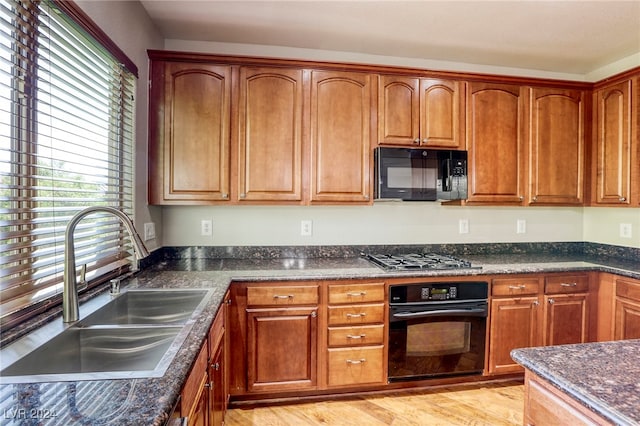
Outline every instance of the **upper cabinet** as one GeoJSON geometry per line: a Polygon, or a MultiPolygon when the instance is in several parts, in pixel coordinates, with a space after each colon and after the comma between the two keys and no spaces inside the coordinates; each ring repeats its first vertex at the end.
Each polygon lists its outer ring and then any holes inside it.
{"type": "Polygon", "coordinates": [[[372,186],[371,178],[372,166],[371,136],[372,132],[372,111],[376,110],[372,102],[372,75],[365,73],[312,70],[311,75],[311,123],[310,127],[311,149],[311,202],[370,202],[372,186]]]}
{"type": "Polygon", "coordinates": [[[229,184],[231,67],[214,65],[159,61],[152,63],[150,96],[149,193],[149,201],[153,204],[188,204],[201,202],[224,201],[229,200],[229,184]]]}
{"type": "Polygon", "coordinates": [[[303,80],[303,71],[299,69],[277,69],[240,67],[240,96],[238,120],[238,197],[240,201],[302,201],[302,190],[303,130],[302,125],[304,85],[303,80]]]}
{"type": "Polygon", "coordinates": [[[379,81],[378,98],[378,145],[396,145],[417,146],[456,149],[464,149],[464,83],[458,81],[385,75],[381,75],[379,81]]]}
{"type": "Polygon", "coordinates": [[[622,81],[615,82],[595,90],[593,94],[593,113],[594,117],[593,154],[594,160],[591,172],[593,176],[592,193],[592,205],[637,206],[640,202],[640,148],[638,124],[638,103],[637,86],[638,78],[627,78],[622,81]]]}
{"type": "Polygon", "coordinates": [[[519,205],[523,204],[525,195],[525,157],[526,151],[524,131],[524,117],[526,90],[520,86],[489,83],[474,82],[467,85],[467,127],[466,131],[468,155],[468,204],[504,204],[519,205]]]}
{"type": "Polygon", "coordinates": [[[529,150],[530,154],[529,169],[529,204],[547,204],[580,205],[584,202],[584,167],[585,163],[584,150],[584,108],[583,92],[578,90],[570,90],[539,88],[532,88],[530,93],[529,116],[529,150]]]}

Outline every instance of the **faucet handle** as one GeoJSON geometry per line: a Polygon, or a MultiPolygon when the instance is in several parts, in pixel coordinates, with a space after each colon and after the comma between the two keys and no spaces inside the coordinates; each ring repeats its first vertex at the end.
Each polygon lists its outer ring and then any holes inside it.
{"type": "Polygon", "coordinates": [[[87,268],[86,264],[83,264],[80,268],[80,278],[78,284],[78,290],[85,288],[87,286],[86,275],[86,268],[87,268]]]}

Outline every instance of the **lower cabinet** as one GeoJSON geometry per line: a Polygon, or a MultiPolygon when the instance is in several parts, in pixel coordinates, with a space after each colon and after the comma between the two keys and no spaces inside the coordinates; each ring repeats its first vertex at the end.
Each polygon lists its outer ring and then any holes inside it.
{"type": "Polygon", "coordinates": [[[616,291],[615,302],[614,337],[616,340],[625,339],[636,339],[640,338],[640,280],[636,280],[625,278],[617,278],[615,282],[616,291]]]}
{"type": "Polygon", "coordinates": [[[227,381],[226,357],[225,343],[226,311],[228,296],[226,296],[212,325],[208,336],[199,352],[195,362],[181,392],[179,408],[173,416],[187,418],[188,426],[219,426],[223,425],[229,395],[227,381]]]}
{"type": "Polygon", "coordinates": [[[576,426],[583,425],[606,425],[611,424],[604,419],[600,417],[575,401],[532,372],[528,370],[525,373],[525,401],[524,424],[533,426],[538,425],[572,425],[576,426]]]}

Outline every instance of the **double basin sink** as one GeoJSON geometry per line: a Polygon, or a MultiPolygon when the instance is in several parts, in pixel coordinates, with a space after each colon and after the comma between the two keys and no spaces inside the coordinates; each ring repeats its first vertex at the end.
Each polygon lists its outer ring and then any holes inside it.
{"type": "Polygon", "coordinates": [[[193,326],[193,321],[209,302],[213,290],[201,289],[151,289],[147,290],[129,290],[110,300],[103,306],[49,340],[35,343],[27,337],[24,342],[17,342],[10,351],[25,351],[24,346],[30,346],[29,350],[0,371],[0,384],[55,381],[98,380],[126,378],[159,377],[163,375],[193,326]]]}

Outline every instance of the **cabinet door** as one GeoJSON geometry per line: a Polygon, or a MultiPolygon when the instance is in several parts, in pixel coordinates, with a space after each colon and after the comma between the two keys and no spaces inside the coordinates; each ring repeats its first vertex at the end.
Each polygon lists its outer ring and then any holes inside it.
{"type": "Polygon", "coordinates": [[[231,67],[214,65],[165,62],[156,66],[163,66],[162,77],[152,90],[161,90],[159,113],[157,118],[159,131],[154,131],[150,143],[150,174],[149,178],[150,202],[160,204],[173,201],[190,202],[205,202],[225,200],[229,199],[229,171],[231,72],[231,67]]]}
{"type": "Polygon", "coordinates": [[[616,340],[629,339],[640,339],[640,302],[638,302],[627,299],[616,297],[615,316],[614,337],[616,340]]]}
{"type": "Polygon", "coordinates": [[[599,90],[594,93],[595,133],[596,168],[595,173],[596,188],[595,193],[595,204],[629,205],[631,196],[630,192],[632,135],[631,126],[632,121],[631,114],[631,79],[599,90]]]}
{"type": "Polygon", "coordinates": [[[420,116],[420,101],[419,78],[381,75],[379,81],[378,124],[378,143],[390,145],[420,145],[420,128],[419,124],[420,116]]]}
{"type": "Polygon", "coordinates": [[[545,345],[554,345],[580,343],[585,343],[588,339],[588,332],[589,326],[588,322],[589,314],[587,294],[558,294],[554,295],[545,295],[544,300],[544,316],[545,320],[543,341],[545,345]]]}
{"type": "Polygon", "coordinates": [[[313,70],[312,74],[311,105],[311,202],[370,202],[372,186],[370,176],[372,154],[370,147],[372,117],[376,107],[371,101],[371,75],[365,73],[321,71],[313,70]]]}
{"type": "Polygon", "coordinates": [[[461,112],[464,101],[463,92],[464,85],[460,82],[434,79],[421,79],[420,84],[420,129],[421,145],[431,147],[444,147],[452,149],[464,149],[464,120],[461,112]]]}
{"type": "Polygon", "coordinates": [[[317,379],[317,308],[285,308],[281,309],[247,309],[247,368],[248,390],[252,392],[266,391],[312,389],[316,387],[317,379]]]}
{"type": "Polygon", "coordinates": [[[467,203],[472,204],[520,204],[524,203],[525,185],[525,140],[523,136],[523,125],[526,90],[518,86],[481,83],[468,83],[467,89],[466,118],[466,127],[469,177],[467,203]]]}
{"type": "Polygon", "coordinates": [[[209,426],[222,426],[224,423],[224,417],[226,409],[226,399],[224,369],[224,341],[222,341],[213,355],[210,361],[209,370],[210,387],[209,388],[209,405],[210,409],[209,416],[209,426]]]}
{"type": "Polygon", "coordinates": [[[250,68],[242,67],[240,71],[239,138],[239,169],[238,174],[239,184],[238,197],[240,201],[302,201],[302,119],[303,97],[303,70],[290,69],[250,68]]]}
{"type": "Polygon", "coordinates": [[[529,185],[530,183],[529,204],[570,204],[574,205],[583,203],[584,181],[584,106],[582,91],[535,88],[531,90],[531,98],[529,107],[530,131],[529,140],[530,146],[529,185]]]}
{"type": "Polygon", "coordinates": [[[538,297],[525,297],[514,299],[493,299],[491,303],[490,338],[488,372],[493,374],[519,372],[524,371],[522,367],[511,358],[510,354],[511,350],[524,347],[539,346],[540,342],[538,327],[540,311],[538,297]]]}

